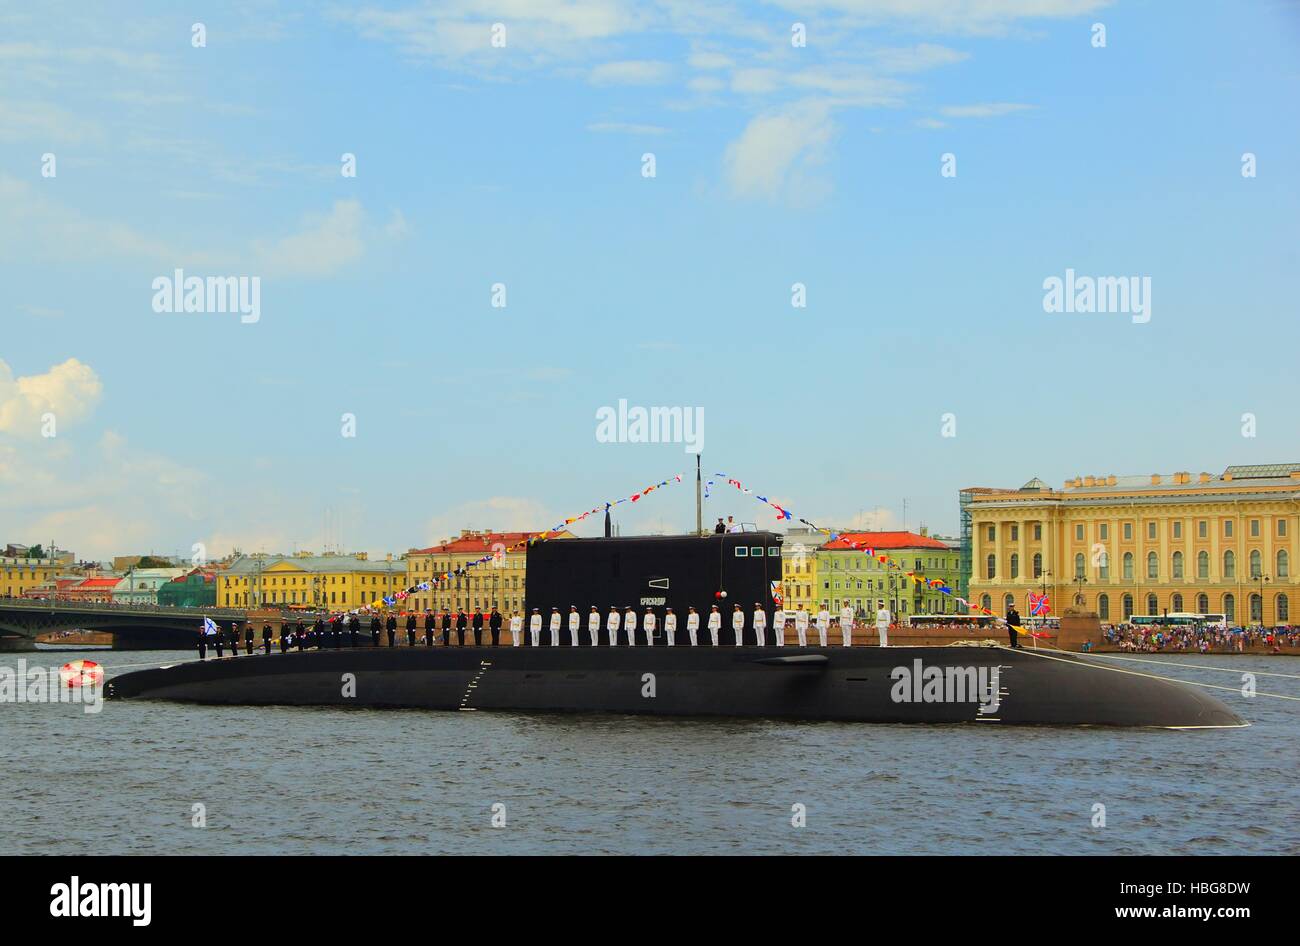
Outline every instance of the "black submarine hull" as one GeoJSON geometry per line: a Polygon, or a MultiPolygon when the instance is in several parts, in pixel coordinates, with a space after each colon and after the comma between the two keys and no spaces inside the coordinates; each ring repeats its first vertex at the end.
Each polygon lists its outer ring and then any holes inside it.
{"type": "Polygon", "coordinates": [[[1235,727],[1248,725],[1216,698],[1186,685],[1101,665],[1079,655],[994,647],[799,648],[795,647],[438,647],[306,651],[188,662],[118,675],[105,685],[109,699],[159,699],[214,704],[397,707],[471,711],[588,712],[682,716],[727,716],[893,723],[976,723],[984,725],[1088,725],[1187,728],[1235,727]]]}

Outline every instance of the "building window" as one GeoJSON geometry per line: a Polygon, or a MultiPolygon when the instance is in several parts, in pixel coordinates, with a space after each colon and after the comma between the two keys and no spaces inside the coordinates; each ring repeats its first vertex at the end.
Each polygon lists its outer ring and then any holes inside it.
{"type": "Polygon", "coordinates": [[[1110,577],[1108,553],[1103,548],[1098,558],[1098,576],[1102,579],[1109,579],[1110,577]]]}
{"type": "MultiPolygon", "coordinates": [[[[1172,557],[1172,577],[1175,579],[1180,579],[1184,577],[1183,572],[1183,553],[1180,551],[1175,551],[1172,557]]],[[[1175,610],[1182,610],[1180,608],[1175,610]]]]}
{"type": "Polygon", "coordinates": [[[1276,557],[1276,578],[1289,578],[1289,556],[1287,550],[1279,550],[1276,557]]]}
{"type": "Polygon", "coordinates": [[[1042,557],[1041,553],[1035,553],[1032,560],[1033,570],[1033,577],[1036,579],[1042,577],[1042,557]]]}
{"type": "Polygon", "coordinates": [[[1259,537],[1260,531],[1260,522],[1257,518],[1250,520],[1250,537],[1259,537]]]}
{"type": "Polygon", "coordinates": [[[1223,595],[1223,611],[1226,622],[1230,625],[1235,624],[1235,597],[1231,593],[1223,595]]]}
{"type": "Polygon", "coordinates": [[[1200,520],[1198,523],[1198,537],[1203,539],[1208,537],[1208,524],[1206,520],[1200,520]]]}
{"type": "Polygon", "coordinates": [[[986,594],[982,596],[981,603],[982,607],[987,610],[991,610],[991,599],[990,595],[986,594]]]}
{"type": "Polygon", "coordinates": [[[1250,565],[1250,574],[1251,578],[1259,578],[1262,573],[1262,557],[1260,551],[1257,549],[1251,551],[1249,559],[1250,565]]]}
{"type": "Polygon", "coordinates": [[[1132,522],[1125,522],[1123,525],[1123,538],[1127,541],[1131,541],[1133,536],[1132,527],[1132,522]]]}
{"type": "Polygon", "coordinates": [[[1289,621],[1289,602],[1288,597],[1285,593],[1277,595],[1275,608],[1276,614],[1275,624],[1287,624],[1289,621]]]}
{"type": "Polygon", "coordinates": [[[1176,593],[1172,596],[1171,603],[1171,610],[1176,613],[1181,613],[1183,610],[1183,598],[1181,593],[1176,593]]]}
{"type": "Polygon", "coordinates": [[[1147,614],[1152,615],[1158,615],[1158,603],[1157,596],[1153,593],[1147,595],[1147,614]]]}
{"type": "Polygon", "coordinates": [[[1010,527],[1010,541],[1018,541],[1018,524],[1012,524],[1010,527]]]}
{"type": "Polygon", "coordinates": [[[1155,522],[1149,522],[1147,525],[1147,535],[1148,539],[1154,541],[1156,538],[1156,534],[1157,526],[1155,522]]]}
{"type": "Polygon", "coordinates": [[[1107,541],[1109,537],[1108,532],[1108,523],[1102,523],[1098,525],[1098,536],[1100,541],[1107,541]]]}
{"type": "Polygon", "coordinates": [[[1013,553],[1010,558],[1010,578],[1015,579],[1019,577],[1019,559],[1018,554],[1013,553]]]}
{"type": "Polygon", "coordinates": [[[996,574],[996,559],[994,554],[988,554],[986,561],[986,578],[990,580],[994,579],[996,574]]]}
{"type": "Polygon", "coordinates": [[[1159,577],[1158,566],[1158,558],[1156,552],[1150,551],[1147,557],[1147,577],[1150,579],[1156,579],[1159,577]]]}
{"type": "Polygon", "coordinates": [[[1224,521],[1224,536],[1230,539],[1233,535],[1233,521],[1229,519],[1224,521]]]}
{"type": "Polygon", "coordinates": [[[1004,613],[1011,610],[1014,606],[1014,596],[1009,593],[1004,596],[1004,613]]]}
{"type": "Polygon", "coordinates": [[[1109,600],[1107,594],[1103,593],[1098,596],[1098,615],[1101,620],[1105,620],[1109,619],[1109,600]]]}
{"type": "Polygon", "coordinates": [[[1175,539],[1181,539],[1182,537],[1181,521],[1174,521],[1172,524],[1172,537],[1175,539]]]}
{"type": "Polygon", "coordinates": [[[1076,524],[1075,529],[1075,537],[1076,541],[1084,541],[1084,524],[1076,524]]]}
{"type": "Polygon", "coordinates": [[[1123,619],[1128,620],[1133,614],[1133,596],[1130,594],[1125,594],[1122,599],[1123,619]]]}
{"type": "MultiPolygon", "coordinates": [[[[1033,539],[1036,541],[1041,541],[1041,524],[1036,523],[1033,527],[1033,539]]],[[[1280,523],[1283,527],[1283,531],[1278,534],[1284,534],[1284,530],[1285,522],[1280,523]]]]}
{"type": "Polygon", "coordinates": [[[1208,579],[1208,552],[1202,549],[1197,556],[1197,578],[1203,580],[1208,579]]]}
{"type": "Polygon", "coordinates": [[[1202,593],[1197,596],[1197,605],[1198,613],[1203,614],[1208,613],[1209,605],[1208,595],[1202,593]]]}
{"type": "Polygon", "coordinates": [[[995,526],[991,525],[987,527],[987,537],[990,542],[995,541],[995,526]]]}
{"type": "Polygon", "coordinates": [[[1235,553],[1229,550],[1224,553],[1224,557],[1223,578],[1228,579],[1235,578],[1235,553]]]}
{"type": "Polygon", "coordinates": [[[1134,576],[1134,557],[1132,552],[1125,552],[1122,561],[1123,579],[1127,581],[1133,580],[1134,576]]]}
{"type": "Polygon", "coordinates": [[[1252,593],[1249,598],[1250,620],[1254,623],[1262,623],[1262,598],[1258,593],[1252,593]]]}
{"type": "Polygon", "coordinates": [[[1285,519],[1277,519],[1277,535],[1284,538],[1287,534],[1287,523],[1285,519]]]}
{"type": "Polygon", "coordinates": [[[1085,577],[1085,562],[1083,553],[1076,553],[1074,561],[1074,578],[1080,578],[1085,577]]]}

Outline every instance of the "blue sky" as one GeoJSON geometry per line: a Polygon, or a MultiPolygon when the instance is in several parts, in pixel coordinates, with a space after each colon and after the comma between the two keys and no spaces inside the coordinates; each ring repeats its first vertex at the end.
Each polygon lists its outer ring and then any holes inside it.
{"type": "MultiPolygon", "coordinates": [[[[82,554],[305,547],[403,551],[466,528],[536,529],[694,466],[681,444],[598,443],[595,412],[624,398],[632,405],[703,408],[705,471],[726,470],[808,518],[844,526],[901,524],[955,532],[958,488],[1107,473],[1140,473],[1300,459],[1297,411],[1300,11],[1294,3],[1155,3],[1030,0],[954,3],[863,0],[717,5],[596,0],[355,6],[268,4],[0,6],[0,541],[55,541],[82,554]],[[151,282],[181,266],[191,274],[260,278],[261,318],[153,312],[151,282]],[[1152,278],[1151,316],[1043,312],[1044,279],[1077,273],[1152,278]],[[794,282],[807,285],[807,308],[790,306],[794,282]],[[806,24],[807,46],[791,46],[791,24],[806,24]],[[490,46],[492,23],[505,23],[505,48],[490,46]],[[339,174],[342,154],[356,154],[356,177],[339,174]],[[1257,177],[1242,177],[1242,153],[1256,155],[1257,177]],[[956,155],[957,177],[940,176],[943,154],[956,155]],[[489,304],[496,282],[506,284],[506,308],[489,304]],[[356,437],[340,436],[343,414],[356,415],[356,437]],[[1242,437],[1242,414],[1256,415],[1257,436],[1242,437]],[[57,436],[41,436],[43,414],[56,415],[57,436]],[[956,415],[956,437],[940,436],[945,413],[956,415]],[[56,177],[41,176],[44,154],[56,155],[56,177]],[[193,23],[206,26],[206,47],[192,46],[193,23]],[[1105,24],[1106,47],[1093,47],[1093,23],[1105,24]]],[[[624,531],[682,529],[694,521],[691,490],[678,486],[623,514],[624,531]]],[[[772,524],[761,505],[719,491],[705,512],[772,524]]]]}

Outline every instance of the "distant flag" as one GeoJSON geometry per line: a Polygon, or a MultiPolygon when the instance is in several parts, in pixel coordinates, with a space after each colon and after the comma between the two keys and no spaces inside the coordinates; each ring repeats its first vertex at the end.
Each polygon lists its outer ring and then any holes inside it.
{"type": "Polygon", "coordinates": [[[205,616],[203,620],[203,633],[206,635],[215,635],[219,633],[218,625],[210,618],[205,616]]]}

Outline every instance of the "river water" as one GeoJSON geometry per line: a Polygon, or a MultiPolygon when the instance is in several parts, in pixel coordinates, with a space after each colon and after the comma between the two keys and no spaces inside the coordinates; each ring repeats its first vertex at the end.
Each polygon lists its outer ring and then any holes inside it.
{"type": "MultiPolygon", "coordinates": [[[[886,725],[580,715],[535,715],[348,709],[196,706],[161,702],[111,702],[95,715],[74,704],[1,703],[0,854],[485,854],[645,853],[650,854],[806,853],[901,854],[1299,854],[1300,703],[1217,693],[1253,725],[1249,729],[1193,731],[886,725]]],[[[1300,675],[1300,658],[1170,656],[1130,668],[1239,687],[1239,675],[1197,669],[1198,664],[1300,675]]],[[[187,651],[0,654],[0,665],[54,667],[83,656],[112,670],[194,657],[187,651]]],[[[1300,679],[1258,678],[1258,690],[1300,696],[1300,679]]]]}

